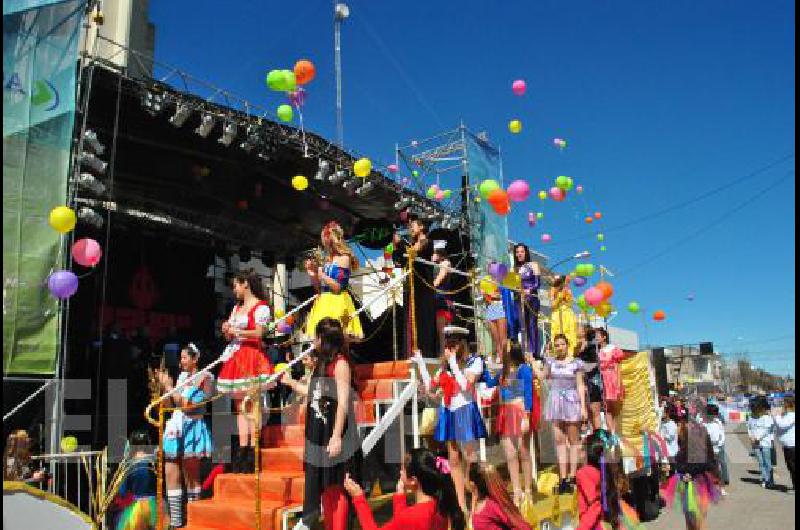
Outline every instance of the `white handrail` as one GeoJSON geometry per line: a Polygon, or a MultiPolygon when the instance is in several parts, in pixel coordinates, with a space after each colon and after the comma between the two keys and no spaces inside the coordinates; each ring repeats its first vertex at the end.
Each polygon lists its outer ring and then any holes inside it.
{"type": "Polygon", "coordinates": [[[400,413],[402,412],[405,405],[417,392],[417,384],[415,380],[411,380],[398,398],[394,401],[379,423],[362,442],[362,451],[365,456],[372,450],[379,439],[388,429],[400,413]]]}
{"type": "Polygon", "coordinates": [[[43,391],[50,385],[58,380],[54,378],[50,380],[29,396],[10,411],[2,417],[4,422],[19,410],[25,405],[31,401],[39,394],[43,391]]]}

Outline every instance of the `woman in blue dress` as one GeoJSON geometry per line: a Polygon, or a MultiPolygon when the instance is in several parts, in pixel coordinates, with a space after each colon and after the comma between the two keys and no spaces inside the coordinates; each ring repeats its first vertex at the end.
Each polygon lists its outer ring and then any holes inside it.
{"type": "Polygon", "coordinates": [[[181,352],[180,357],[181,372],[176,385],[173,385],[172,378],[165,372],[159,373],[159,380],[164,391],[171,392],[171,406],[176,408],[164,428],[163,448],[165,464],[165,474],[171,527],[181,528],[185,523],[182,482],[186,484],[186,498],[188,503],[198,500],[201,492],[201,480],[199,474],[201,458],[210,457],[212,450],[212,441],[207,425],[203,418],[205,407],[191,407],[208,400],[213,393],[214,384],[212,375],[207,373],[198,376],[199,349],[190,342],[181,352]],[[187,380],[192,381],[184,385],[187,380]]]}

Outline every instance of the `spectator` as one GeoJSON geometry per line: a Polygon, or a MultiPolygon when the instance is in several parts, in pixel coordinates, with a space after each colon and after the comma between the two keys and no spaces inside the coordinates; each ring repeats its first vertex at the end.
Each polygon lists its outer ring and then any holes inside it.
{"type": "Polygon", "coordinates": [[[6,446],[4,458],[4,466],[3,481],[41,482],[46,476],[43,470],[34,470],[31,461],[31,451],[32,441],[27,432],[27,431],[20,429],[13,432],[8,436],[6,446]]]}
{"type": "Polygon", "coordinates": [[[769,406],[766,398],[762,396],[754,400],[753,411],[753,415],[755,419],[751,433],[751,439],[755,448],[756,457],[758,461],[761,474],[761,483],[762,487],[770,489],[774,487],[771,453],[773,445],[774,433],[775,425],[770,415],[768,414],[769,406]]]}
{"type": "Polygon", "coordinates": [[[680,418],[678,409],[671,404],[667,404],[665,410],[665,420],[661,423],[660,435],[664,438],[667,448],[670,469],[669,476],[674,472],[675,463],[675,459],[679,449],[678,442],[678,428],[677,423],[680,418]]]}
{"type": "MultiPolygon", "coordinates": [[[[727,457],[725,449],[725,428],[719,416],[719,407],[715,404],[708,404],[706,411],[706,415],[704,419],[704,424],[708,433],[712,446],[715,458],[717,462],[719,475],[723,485],[729,485],[729,479],[727,461],[727,457]]],[[[723,486],[720,491],[721,496],[726,496],[727,493],[723,486]]]]}
{"type": "Polygon", "coordinates": [[[784,405],[780,415],[771,415],[777,430],[779,442],[783,448],[784,457],[790,476],[792,484],[791,494],[794,494],[795,486],[795,481],[794,477],[795,465],[795,405],[793,396],[784,398],[784,405]]]}

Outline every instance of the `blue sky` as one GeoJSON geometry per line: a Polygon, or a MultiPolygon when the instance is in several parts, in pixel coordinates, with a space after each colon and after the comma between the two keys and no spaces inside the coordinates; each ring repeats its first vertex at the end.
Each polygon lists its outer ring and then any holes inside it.
{"type": "MultiPolygon", "coordinates": [[[[636,299],[648,313],[645,320],[622,311],[614,324],[637,329],[643,342],[673,344],[714,341],[724,353],[748,352],[753,363],[778,373],[794,373],[794,212],[794,3],[787,0],[624,1],[406,2],[351,0],[351,16],[343,27],[344,136],[346,146],[385,163],[393,159],[394,145],[456,127],[461,119],[474,131],[485,130],[502,151],[506,182],[518,178],[528,180],[534,191],[549,188],[557,175],[570,175],[586,190],[559,203],[531,198],[509,214],[510,234],[557,260],[587,247],[614,273],[614,302],[621,307],[636,299]],[[528,91],[522,99],[511,94],[512,80],[526,79],[528,91]],[[546,217],[532,230],[526,223],[528,211],[543,211],[546,217]],[[508,133],[507,122],[520,118],[524,129],[518,136],[508,133]],[[603,212],[602,221],[585,225],[586,210],[603,212]],[[667,321],[655,324],[649,316],[656,308],[666,311],[667,321]],[[552,146],[553,137],[567,138],[569,147],[561,153],[552,146]],[[601,253],[594,234],[604,232],[607,251],[601,253]],[[648,214],[675,206],[668,213],[633,223],[648,214]],[[554,238],[549,245],[538,241],[544,231],[554,238]]],[[[264,75],[272,68],[290,68],[298,58],[310,58],[318,69],[304,110],[306,126],[332,139],[335,134],[332,2],[239,2],[221,11],[219,2],[207,0],[152,1],[150,17],[156,26],[156,58],[272,109],[284,101],[264,87],[264,75]]]]}

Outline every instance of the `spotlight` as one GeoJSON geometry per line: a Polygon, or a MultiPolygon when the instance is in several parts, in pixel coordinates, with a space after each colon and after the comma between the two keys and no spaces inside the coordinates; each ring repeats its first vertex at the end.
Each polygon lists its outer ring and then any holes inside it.
{"type": "Polygon", "coordinates": [[[89,173],[81,173],[79,177],[74,181],[80,188],[90,191],[96,195],[102,195],[106,189],[105,185],[89,173]]]}
{"type": "Polygon", "coordinates": [[[204,114],[201,119],[201,124],[194,130],[198,135],[205,138],[209,135],[215,124],[215,120],[213,116],[209,114],[204,114]]]}
{"type": "Polygon", "coordinates": [[[359,186],[359,182],[355,179],[351,179],[344,182],[343,187],[348,193],[353,193],[359,186]]]}
{"type": "Polygon", "coordinates": [[[338,184],[342,182],[347,178],[348,174],[347,170],[341,169],[330,175],[329,180],[330,184],[338,184]]]}
{"type": "Polygon", "coordinates": [[[78,156],[78,162],[83,165],[87,166],[95,171],[100,174],[104,174],[108,165],[107,163],[99,159],[95,154],[84,151],[78,156]]]}
{"type": "Polygon", "coordinates": [[[219,138],[218,142],[226,146],[230,146],[230,145],[235,138],[237,133],[237,125],[232,121],[225,124],[223,131],[223,135],[219,138]]]}
{"type": "Polygon", "coordinates": [[[88,207],[82,207],[78,210],[77,215],[78,219],[97,228],[101,228],[104,224],[104,220],[102,216],[92,209],[88,207]]]}
{"type": "Polygon", "coordinates": [[[330,162],[323,159],[319,159],[318,169],[316,173],[314,178],[315,180],[324,181],[327,177],[330,171],[330,162]]]}
{"type": "Polygon", "coordinates": [[[249,152],[260,143],[260,137],[258,134],[259,127],[255,125],[249,125],[247,129],[245,141],[240,144],[240,147],[247,152],[249,152]]]}
{"type": "Polygon", "coordinates": [[[192,110],[188,103],[180,103],[177,107],[175,114],[171,117],[170,117],[169,121],[173,126],[178,127],[182,127],[190,115],[192,110]]]}
{"type": "Polygon", "coordinates": [[[84,144],[89,146],[93,151],[96,155],[101,156],[104,154],[105,148],[99,141],[96,132],[91,130],[87,130],[84,134],[84,144]]]}
{"type": "Polygon", "coordinates": [[[163,95],[147,91],[142,97],[142,104],[145,110],[146,111],[153,116],[155,116],[163,110],[165,100],[163,95]]]}
{"type": "Polygon", "coordinates": [[[356,195],[362,197],[371,191],[375,186],[374,182],[370,181],[365,183],[355,191],[356,195]]]}

